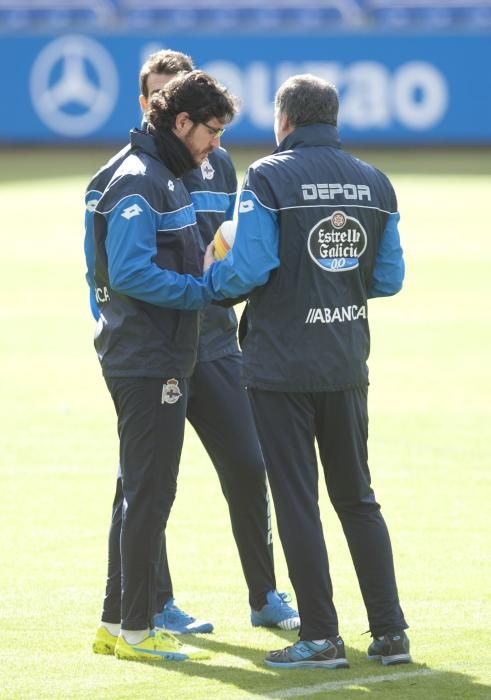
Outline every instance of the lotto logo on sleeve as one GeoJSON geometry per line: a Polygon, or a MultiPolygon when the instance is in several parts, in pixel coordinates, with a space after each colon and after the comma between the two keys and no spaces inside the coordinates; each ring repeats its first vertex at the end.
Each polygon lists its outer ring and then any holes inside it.
{"type": "Polygon", "coordinates": [[[123,218],[130,219],[133,217],[137,216],[144,211],[143,210],[143,209],[136,203],[124,209],[121,215],[123,218]]]}
{"type": "Polygon", "coordinates": [[[347,216],[344,212],[337,210],[329,217],[318,222],[310,231],[307,244],[310,257],[320,267],[325,271],[334,272],[346,271],[358,267],[360,257],[366,249],[367,241],[367,235],[362,225],[357,219],[347,216]]]}
{"type": "Polygon", "coordinates": [[[240,202],[239,207],[239,212],[242,213],[248,213],[254,210],[254,202],[251,200],[244,200],[240,202]]]}

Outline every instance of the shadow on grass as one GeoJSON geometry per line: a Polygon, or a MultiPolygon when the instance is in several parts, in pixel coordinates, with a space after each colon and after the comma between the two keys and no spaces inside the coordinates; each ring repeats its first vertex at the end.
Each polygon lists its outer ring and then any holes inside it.
{"type": "MultiPolygon", "coordinates": [[[[154,668],[166,672],[172,663],[172,670],[190,678],[214,679],[225,685],[252,696],[275,699],[286,697],[291,698],[328,697],[329,693],[336,691],[336,697],[344,698],[366,697],[366,693],[378,693],[378,697],[390,697],[432,700],[440,700],[444,698],[471,698],[475,700],[490,700],[490,687],[474,682],[470,674],[432,669],[422,662],[386,667],[376,662],[369,662],[365,654],[346,645],[346,654],[350,664],[350,669],[278,669],[265,667],[264,660],[266,651],[220,641],[199,635],[189,638],[191,644],[212,653],[236,657],[239,666],[214,664],[213,659],[204,662],[148,662],[154,668]]],[[[292,643],[292,633],[277,631],[281,639],[278,648],[292,643]]]]}

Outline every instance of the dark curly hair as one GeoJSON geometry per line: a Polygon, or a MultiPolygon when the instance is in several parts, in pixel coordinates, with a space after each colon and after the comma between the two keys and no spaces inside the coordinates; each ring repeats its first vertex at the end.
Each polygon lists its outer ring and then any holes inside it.
{"type": "Polygon", "coordinates": [[[194,71],[179,74],[173,78],[160,90],[152,95],[146,117],[150,126],[150,131],[162,132],[171,130],[175,125],[176,116],[180,113],[185,112],[189,114],[189,118],[196,124],[206,122],[214,117],[226,123],[231,122],[238,110],[238,100],[233,96],[209,74],[199,70],[194,71]]]}

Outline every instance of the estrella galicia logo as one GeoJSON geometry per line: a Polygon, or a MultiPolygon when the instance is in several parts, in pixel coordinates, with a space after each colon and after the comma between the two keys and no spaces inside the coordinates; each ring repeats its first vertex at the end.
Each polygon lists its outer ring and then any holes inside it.
{"type": "Polygon", "coordinates": [[[118,93],[118,75],[114,60],[101,43],[83,35],[67,35],[52,41],[43,48],[35,60],[30,77],[30,90],[33,106],[41,120],[53,131],[66,137],[82,137],[95,131],[107,121],[113,111],[118,93]]]}
{"type": "Polygon", "coordinates": [[[309,253],[313,261],[320,267],[326,271],[336,272],[354,269],[359,266],[359,259],[365,250],[367,243],[367,235],[361,223],[356,219],[347,215],[338,209],[330,217],[320,220],[310,231],[307,244],[309,253]]]}

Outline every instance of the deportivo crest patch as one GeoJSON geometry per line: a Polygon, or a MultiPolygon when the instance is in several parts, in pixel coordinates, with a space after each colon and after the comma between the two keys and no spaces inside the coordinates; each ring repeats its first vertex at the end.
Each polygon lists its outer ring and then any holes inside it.
{"type": "Polygon", "coordinates": [[[172,378],[167,381],[163,386],[162,393],[162,398],[161,403],[175,404],[182,396],[182,392],[180,391],[179,384],[177,379],[172,378]]]}
{"type": "Polygon", "coordinates": [[[209,180],[213,179],[215,172],[214,168],[213,168],[208,159],[207,157],[202,163],[201,165],[201,169],[202,175],[204,180],[209,180]]]}

